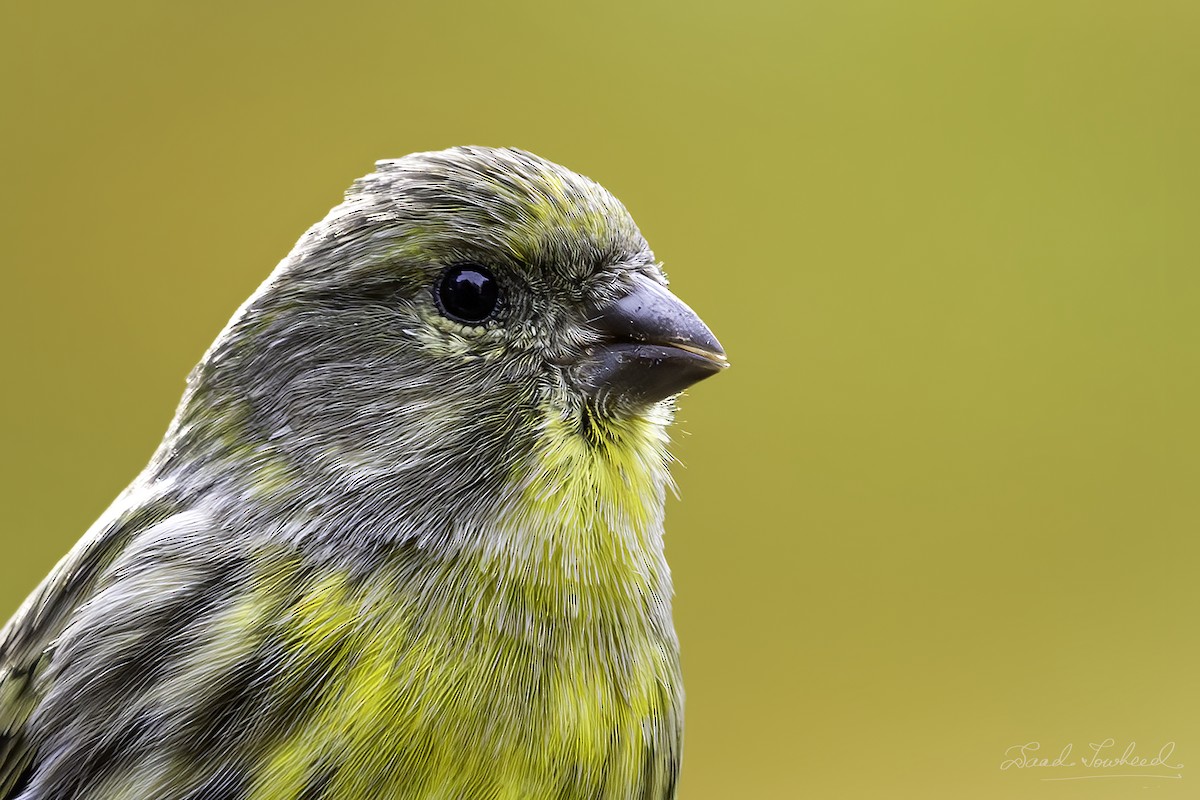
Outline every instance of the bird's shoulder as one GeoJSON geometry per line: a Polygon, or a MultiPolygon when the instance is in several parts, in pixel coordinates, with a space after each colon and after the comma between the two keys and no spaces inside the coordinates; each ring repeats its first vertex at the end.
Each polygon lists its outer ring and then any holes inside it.
{"type": "Polygon", "coordinates": [[[0,631],[0,798],[16,797],[35,758],[35,748],[28,731],[29,722],[52,687],[51,670],[60,638],[78,611],[93,597],[105,576],[139,532],[150,530],[179,514],[183,506],[167,492],[140,491],[136,485],[125,492],[75,546],[64,556],[0,631]]]}

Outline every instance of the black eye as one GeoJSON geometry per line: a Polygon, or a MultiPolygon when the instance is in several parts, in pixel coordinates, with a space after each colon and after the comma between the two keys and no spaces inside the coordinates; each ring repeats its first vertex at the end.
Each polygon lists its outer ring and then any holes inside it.
{"type": "Polygon", "coordinates": [[[444,272],[435,289],[436,298],[443,312],[455,320],[471,324],[478,324],[488,319],[496,310],[499,300],[499,284],[485,268],[473,265],[451,267],[444,272]]]}

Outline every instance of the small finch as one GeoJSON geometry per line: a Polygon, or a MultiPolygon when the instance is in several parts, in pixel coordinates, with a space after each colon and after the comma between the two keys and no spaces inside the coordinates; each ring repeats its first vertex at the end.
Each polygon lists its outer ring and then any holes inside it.
{"type": "Polygon", "coordinates": [[[322,221],[311,228],[229,323],[192,373],[175,418],[148,466],[33,593],[0,634],[0,798],[7,800],[461,800],[661,800],[674,797],[681,754],[683,696],[662,535],[674,395],[727,365],[722,347],[693,311],[670,292],[656,259],[624,207],[600,185],[525,151],[467,147],[379,162],[322,221]]]}

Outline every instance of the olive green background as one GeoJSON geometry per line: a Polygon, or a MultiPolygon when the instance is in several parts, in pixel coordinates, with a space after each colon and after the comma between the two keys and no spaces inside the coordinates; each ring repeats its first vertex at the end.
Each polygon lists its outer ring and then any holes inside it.
{"type": "Polygon", "coordinates": [[[117,1],[6,4],[0,22],[4,392],[0,618],[10,612],[146,461],[168,421],[189,369],[243,298],[374,159],[463,143],[523,146],[602,181],[630,207],[675,283],[727,346],[734,368],[688,393],[676,429],[680,499],[669,504],[668,535],[690,698],[682,798],[1107,798],[1200,796],[1200,584],[1200,422],[1200,268],[1200,5],[1190,2],[930,2],[544,3],[157,3],[117,1]],[[1008,746],[1038,740],[1051,757],[1073,742],[1073,761],[1107,736],[1147,757],[1174,741],[1177,768],[999,769],[1008,746]]]}

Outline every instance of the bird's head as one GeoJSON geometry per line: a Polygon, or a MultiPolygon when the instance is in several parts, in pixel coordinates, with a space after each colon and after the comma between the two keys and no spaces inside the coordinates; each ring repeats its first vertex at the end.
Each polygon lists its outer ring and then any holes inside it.
{"type": "Polygon", "coordinates": [[[529,153],[508,149],[465,147],[379,162],[375,172],[355,182],[342,203],[308,232],[228,326],[197,369],[175,429],[176,446],[186,452],[202,445],[274,465],[276,472],[315,471],[350,486],[405,480],[427,494],[486,492],[546,446],[546,437],[577,437],[581,447],[606,448],[626,435],[649,436],[670,420],[672,396],[727,364],[720,344],[691,309],[667,290],[665,278],[644,238],[621,203],[597,183],[529,153]]]}

